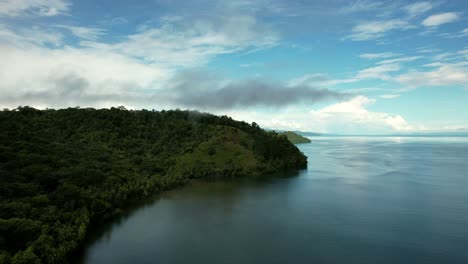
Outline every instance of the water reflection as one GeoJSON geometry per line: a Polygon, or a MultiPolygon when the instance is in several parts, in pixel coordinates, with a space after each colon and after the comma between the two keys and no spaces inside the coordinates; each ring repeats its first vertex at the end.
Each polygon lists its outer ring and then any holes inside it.
{"type": "Polygon", "coordinates": [[[276,177],[202,183],[198,183],[166,193],[133,210],[118,221],[107,226],[91,240],[82,254],[82,263],[222,263],[468,263],[468,203],[468,162],[468,140],[385,138],[334,138],[315,138],[312,144],[299,145],[301,149],[309,158],[309,168],[290,177],[276,177]]]}

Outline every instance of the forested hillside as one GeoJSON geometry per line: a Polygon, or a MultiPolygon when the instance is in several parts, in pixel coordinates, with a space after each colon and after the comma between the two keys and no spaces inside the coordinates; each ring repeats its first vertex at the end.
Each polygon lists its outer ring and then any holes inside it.
{"type": "Polygon", "coordinates": [[[0,111],[0,263],[63,263],[69,253],[77,247],[91,225],[119,213],[129,202],[184,183],[191,179],[215,177],[236,177],[267,174],[281,170],[304,168],[307,163],[306,157],[284,137],[274,132],[266,132],[254,123],[237,122],[226,116],[220,117],[192,111],[129,111],[122,108],[115,108],[98,110],[72,108],[60,110],[38,110],[28,107],[21,107],[14,110],[0,111]]]}
{"type": "Polygon", "coordinates": [[[281,135],[285,135],[293,144],[310,143],[311,141],[310,139],[303,136],[295,132],[289,131],[285,131],[287,132],[282,132],[278,133],[281,135]]]}

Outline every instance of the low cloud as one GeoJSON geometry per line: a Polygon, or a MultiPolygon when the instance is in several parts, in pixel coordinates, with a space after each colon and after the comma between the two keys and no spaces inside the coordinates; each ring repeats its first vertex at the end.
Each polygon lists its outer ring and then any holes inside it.
{"type": "Polygon", "coordinates": [[[133,106],[140,104],[148,104],[149,100],[143,94],[130,92],[130,90],[117,93],[99,92],[92,88],[88,80],[81,76],[69,73],[57,76],[50,76],[47,81],[49,85],[49,89],[23,91],[15,94],[10,94],[0,97],[0,104],[12,108],[19,106],[31,106],[41,108],[61,108],[74,106],[89,107],[107,107],[120,105],[133,106]]]}
{"type": "MultiPolygon", "coordinates": [[[[355,132],[368,130],[369,131],[406,131],[415,130],[420,129],[410,124],[400,115],[381,112],[373,112],[368,110],[367,107],[375,103],[377,101],[364,96],[357,96],[348,101],[334,104],[318,110],[310,112],[312,118],[318,122],[324,123],[327,126],[341,126],[344,131],[355,132]]],[[[339,127],[334,127],[332,131],[339,127]]]]}
{"type": "Polygon", "coordinates": [[[42,83],[47,84],[39,89],[27,89],[6,94],[0,98],[0,104],[6,107],[14,108],[20,105],[28,105],[41,108],[51,107],[58,108],[73,106],[92,107],[107,107],[119,105],[124,105],[131,108],[193,108],[203,110],[233,110],[260,106],[271,107],[283,107],[294,104],[303,103],[308,105],[329,100],[344,100],[350,98],[351,94],[324,89],[314,88],[306,85],[288,86],[274,83],[263,80],[248,80],[230,81],[209,72],[193,71],[180,73],[168,81],[164,88],[144,90],[135,83],[116,83],[114,90],[102,89],[89,81],[85,75],[70,71],[65,73],[53,74],[43,77],[42,83]]]}
{"type": "Polygon", "coordinates": [[[342,134],[370,134],[418,131],[426,129],[424,126],[409,123],[404,117],[398,114],[392,113],[371,111],[368,108],[374,104],[377,100],[363,96],[355,96],[345,101],[334,103],[324,107],[308,111],[304,109],[295,110],[291,109],[277,113],[273,116],[267,112],[238,110],[229,111],[228,114],[234,118],[250,122],[254,121],[258,123],[263,127],[269,128],[320,132],[327,133],[335,133],[338,131],[342,134]]]}
{"type": "MultiPolygon", "coordinates": [[[[11,108],[20,105],[28,105],[40,107],[68,107],[67,102],[73,105],[104,107],[119,104],[130,105],[134,103],[130,98],[129,94],[140,93],[144,98],[147,91],[156,89],[171,76],[171,71],[163,67],[156,65],[143,64],[136,60],[114,53],[101,53],[86,49],[81,49],[68,47],[64,49],[49,49],[28,45],[24,48],[0,43],[0,53],[2,57],[0,64],[0,102],[2,106],[11,108]]],[[[142,101],[137,106],[143,107],[147,101],[142,101]]]]}
{"type": "Polygon", "coordinates": [[[258,106],[275,107],[282,107],[297,103],[312,104],[329,100],[341,100],[349,98],[350,94],[326,89],[313,87],[305,85],[298,85],[290,86],[279,83],[274,83],[269,81],[256,79],[252,80],[231,81],[227,81],[212,75],[205,75],[198,72],[188,72],[177,75],[173,81],[174,85],[169,91],[171,93],[166,96],[176,104],[190,107],[206,109],[229,109],[258,106]]]}

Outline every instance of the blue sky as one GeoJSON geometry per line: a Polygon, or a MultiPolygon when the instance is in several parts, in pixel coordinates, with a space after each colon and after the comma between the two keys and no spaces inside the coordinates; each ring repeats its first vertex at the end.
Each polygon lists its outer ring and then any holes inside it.
{"type": "Polygon", "coordinates": [[[160,0],[142,1],[0,0],[0,107],[15,108],[21,104],[41,108],[125,106],[134,109],[193,109],[227,115],[250,122],[254,121],[267,128],[339,133],[366,134],[449,131],[468,131],[468,1],[398,1],[338,0],[324,1],[244,0],[221,1],[213,0],[181,1],[160,0]]]}

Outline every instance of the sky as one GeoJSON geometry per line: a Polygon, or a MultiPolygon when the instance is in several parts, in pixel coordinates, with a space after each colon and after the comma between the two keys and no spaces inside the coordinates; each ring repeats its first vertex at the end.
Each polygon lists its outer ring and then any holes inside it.
{"type": "Polygon", "coordinates": [[[40,108],[92,107],[101,108],[124,106],[129,109],[188,109],[230,116],[236,119],[257,123],[264,128],[346,134],[372,134],[468,131],[468,1],[414,1],[330,0],[326,1],[260,0],[149,0],[145,1],[97,0],[0,0],[0,107],[12,109],[22,105],[40,108]]]}

